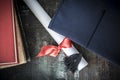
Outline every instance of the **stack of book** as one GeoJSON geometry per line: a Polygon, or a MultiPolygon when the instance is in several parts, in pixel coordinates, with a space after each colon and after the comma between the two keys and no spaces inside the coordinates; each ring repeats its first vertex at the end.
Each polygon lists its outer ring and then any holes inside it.
{"type": "Polygon", "coordinates": [[[19,26],[17,17],[15,9],[13,4],[13,0],[0,0],[0,69],[6,68],[10,67],[15,66],[26,63],[27,62],[25,52],[23,45],[23,43],[20,30],[20,26],[19,26]]]}

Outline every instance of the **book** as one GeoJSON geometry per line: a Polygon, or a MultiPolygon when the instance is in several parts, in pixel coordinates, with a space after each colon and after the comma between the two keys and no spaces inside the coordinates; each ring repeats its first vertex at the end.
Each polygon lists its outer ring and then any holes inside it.
{"type": "Polygon", "coordinates": [[[0,48],[0,65],[13,64],[18,62],[17,58],[17,54],[16,41],[15,27],[14,16],[13,8],[13,4],[12,0],[1,0],[0,3],[0,39],[1,37],[0,41],[0,45],[1,43],[0,48]]]}
{"type": "Polygon", "coordinates": [[[2,36],[2,38],[1,38],[4,42],[4,39],[6,42],[5,44],[5,41],[4,44],[1,40],[0,42],[2,45],[0,47],[0,69],[6,68],[10,67],[15,66],[26,63],[27,61],[26,62],[26,57],[23,45],[23,43],[20,30],[16,13],[15,9],[13,5],[13,0],[1,0],[0,7],[1,7],[0,10],[2,10],[2,15],[0,15],[2,18],[0,20],[3,22],[0,25],[3,25],[1,26],[0,27],[0,37],[2,36]],[[7,50],[7,52],[1,49],[6,49],[6,51],[9,46],[10,48],[12,45],[12,49],[11,47],[9,52],[7,50]],[[11,30],[13,32],[11,33],[12,32],[8,33],[11,35],[5,34],[8,36],[3,35],[7,32],[8,32],[11,30]],[[7,28],[3,26],[7,25],[7,27],[10,27],[9,30],[9,31],[8,30],[8,28],[7,28]],[[13,37],[10,37],[10,38],[6,40],[6,37],[9,37],[10,35],[13,37]],[[11,43],[12,42],[13,43],[8,45],[8,43],[11,43]],[[7,5],[6,9],[4,7],[7,5]],[[9,11],[8,13],[4,13],[8,11],[9,11]],[[3,10],[3,8],[6,10],[6,11],[3,10]],[[6,22],[6,18],[7,20],[8,22],[6,22]],[[9,26],[7,23],[9,22],[9,26]],[[10,39],[11,42],[9,42],[10,39]],[[6,57],[5,55],[6,53],[6,57]],[[4,46],[5,45],[7,46],[4,46]]]}
{"type": "Polygon", "coordinates": [[[28,49],[29,49],[26,37],[26,35],[25,31],[23,27],[23,23],[21,19],[20,12],[20,10],[21,12],[20,7],[23,7],[20,5],[24,3],[24,2],[20,0],[14,0],[14,4],[16,12],[17,18],[18,18],[17,21],[18,19],[19,28],[21,33],[21,37],[23,42],[24,52],[25,50],[26,59],[28,62],[31,61],[31,57],[28,49]]]}

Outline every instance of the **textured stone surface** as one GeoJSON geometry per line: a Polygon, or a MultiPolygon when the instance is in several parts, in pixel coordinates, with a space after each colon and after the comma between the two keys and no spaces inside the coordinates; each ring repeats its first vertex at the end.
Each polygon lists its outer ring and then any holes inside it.
{"type": "MultiPolygon", "coordinates": [[[[112,63],[111,63],[102,57],[93,52],[89,51],[81,46],[74,43],[74,44],[78,50],[82,53],[86,60],[88,61],[89,65],[83,69],[79,72],[79,79],[75,79],[73,75],[68,71],[67,72],[65,65],[64,67],[63,59],[65,55],[64,56],[64,52],[61,51],[59,55],[55,58],[54,58],[47,56],[39,58],[37,58],[35,57],[39,51],[42,46],[48,44],[52,44],[57,45],[56,43],[35,17],[32,13],[24,3],[19,3],[20,12],[20,16],[22,20],[23,26],[23,27],[27,41],[28,46],[27,50],[28,50],[31,57],[31,62],[29,62],[26,64],[18,66],[11,68],[0,70],[0,80],[120,80],[120,67],[112,63]]],[[[60,2],[60,0],[39,0],[39,1],[41,4],[51,17],[52,17],[60,2]]]]}

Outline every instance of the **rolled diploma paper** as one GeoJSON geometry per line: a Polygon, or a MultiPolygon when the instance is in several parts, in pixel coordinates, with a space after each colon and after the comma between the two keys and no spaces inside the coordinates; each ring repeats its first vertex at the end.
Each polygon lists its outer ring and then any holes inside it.
{"type": "MultiPolygon", "coordinates": [[[[33,13],[41,23],[44,27],[49,33],[58,44],[60,44],[63,40],[65,37],[65,36],[59,34],[48,28],[48,26],[51,20],[50,16],[48,15],[42,7],[37,1],[38,0],[24,0],[24,1],[33,13]]],[[[62,48],[62,49],[65,53],[67,56],[73,55],[74,54],[79,53],[76,48],[72,45],[72,47],[70,48],[62,48]]],[[[88,65],[87,61],[82,57],[80,63],[78,65],[78,69],[79,71],[84,68],[84,67],[88,65]]]]}

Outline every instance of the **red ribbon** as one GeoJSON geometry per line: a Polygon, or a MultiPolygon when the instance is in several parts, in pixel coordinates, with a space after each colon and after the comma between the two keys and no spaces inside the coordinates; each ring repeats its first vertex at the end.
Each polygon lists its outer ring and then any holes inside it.
{"type": "Polygon", "coordinates": [[[39,57],[47,55],[54,57],[56,57],[60,51],[62,47],[63,48],[68,48],[72,47],[72,46],[71,42],[69,38],[64,38],[64,39],[58,46],[50,45],[44,46],[42,47],[40,52],[38,53],[37,57],[39,57]]]}

